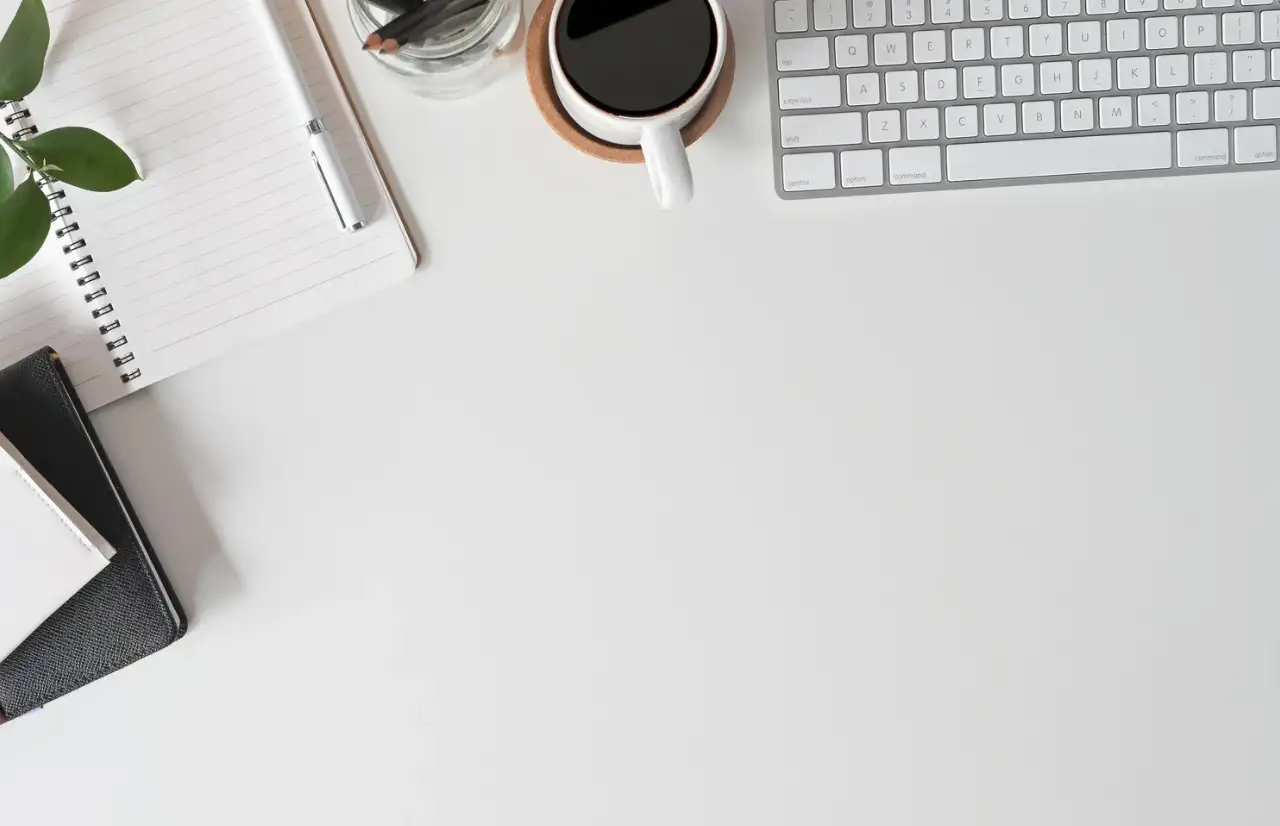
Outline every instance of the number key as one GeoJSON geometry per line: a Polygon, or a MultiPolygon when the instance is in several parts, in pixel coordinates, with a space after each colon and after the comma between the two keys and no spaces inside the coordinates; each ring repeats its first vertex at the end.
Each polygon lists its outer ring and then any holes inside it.
{"type": "Polygon", "coordinates": [[[887,23],[887,0],[854,0],[854,28],[877,28],[884,27],[887,23]]]}
{"type": "Polygon", "coordinates": [[[807,7],[807,0],[775,0],[774,4],[775,24],[775,31],[779,33],[789,33],[804,32],[808,30],[807,7]]]}
{"type": "Polygon", "coordinates": [[[1010,0],[1009,5],[1009,15],[1010,19],[1027,19],[1040,17],[1042,14],[1042,0],[1010,0]]]}
{"type": "Polygon", "coordinates": [[[994,21],[1003,19],[1003,0],[970,0],[970,19],[975,22],[982,21],[994,21]]]}

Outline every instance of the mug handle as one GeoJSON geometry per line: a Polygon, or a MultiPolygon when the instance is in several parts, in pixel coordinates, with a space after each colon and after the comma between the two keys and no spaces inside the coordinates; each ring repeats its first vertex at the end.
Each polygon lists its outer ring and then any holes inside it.
{"type": "Polygon", "coordinates": [[[644,127],[641,133],[640,146],[645,157],[645,163],[656,198],[663,209],[672,209],[688,204],[693,196],[693,180],[688,158],[680,130],[671,122],[644,127]]]}

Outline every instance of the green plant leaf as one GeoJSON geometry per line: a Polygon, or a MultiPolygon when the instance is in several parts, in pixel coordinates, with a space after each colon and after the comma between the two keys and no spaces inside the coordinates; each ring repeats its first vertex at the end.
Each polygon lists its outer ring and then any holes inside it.
{"type": "Polygon", "coordinates": [[[31,93],[38,85],[42,77],[50,36],[50,31],[47,14],[42,0],[22,0],[14,17],[0,44],[0,100],[18,100],[31,93]]]}
{"type": "Polygon", "coordinates": [[[22,146],[40,166],[62,182],[87,190],[105,192],[118,190],[141,178],[131,159],[113,142],[96,131],[81,127],[63,127],[44,132],[24,141],[22,146]]]}
{"type": "Polygon", "coordinates": [[[13,188],[13,171],[12,161],[7,151],[0,145],[0,202],[6,199],[12,194],[13,188]]]}
{"type": "Polygon", "coordinates": [[[10,197],[0,202],[0,279],[9,276],[33,258],[43,245],[49,232],[52,221],[49,202],[33,178],[29,177],[21,183],[10,197]]]}

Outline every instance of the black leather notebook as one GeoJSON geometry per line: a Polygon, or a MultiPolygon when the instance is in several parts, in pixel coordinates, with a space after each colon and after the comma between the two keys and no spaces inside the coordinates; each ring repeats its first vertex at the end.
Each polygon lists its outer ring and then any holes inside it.
{"type": "Polygon", "coordinates": [[[170,645],[185,633],[187,621],[56,353],[46,348],[0,372],[0,429],[16,448],[117,551],[110,564],[0,664],[0,723],[15,718],[170,645]]]}

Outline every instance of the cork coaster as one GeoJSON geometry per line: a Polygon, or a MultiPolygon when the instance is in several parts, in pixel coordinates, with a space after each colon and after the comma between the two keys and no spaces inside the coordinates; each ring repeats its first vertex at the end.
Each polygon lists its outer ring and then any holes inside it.
{"type": "MultiPolygon", "coordinates": [[[[643,155],[638,147],[621,146],[603,141],[583,131],[565,112],[554,89],[550,66],[548,32],[554,0],[541,0],[531,20],[526,51],[526,75],[535,102],[544,119],[559,136],[584,153],[608,161],[623,163],[643,163],[643,155]]],[[[682,132],[685,145],[690,146],[707,132],[723,110],[730,95],[735,73],[735,45],[731,28],[727,33],[726,54],[721,74],[704,106],[682,132]]]]}

